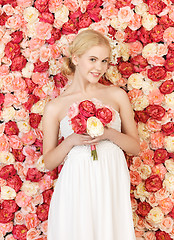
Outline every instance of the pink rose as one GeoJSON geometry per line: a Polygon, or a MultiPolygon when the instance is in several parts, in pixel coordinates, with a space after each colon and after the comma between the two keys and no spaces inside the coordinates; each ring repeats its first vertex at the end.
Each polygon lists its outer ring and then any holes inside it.
{"type": "Polygon", "coordinates": [[[36,214],[34,213],[29,213],[25,216],[25,220],[27,229],[36,228],[39,224],[40,222],[36,214]]]}
{"type": "Polygon", "coordinates": [[[12,232],[14,237],[19,240],[26,240],[27,232],[28,230],[24,224],[22,225],[14,225],[13,230],[12,232]]]}
{"type": "Polygon", "coordinates": [[[61,38],[61,33],[59,29],[53,27],[51,33],[51,37],[45,41],[47,42],[47,43],[52,45],[53,44],[58,40],[61,38]]]}
{"type": "Polygon", "coordinates": [[[24,214],[20,211],[16,211],[18,212],[15,212],[14,223],[16,224],[20,224],[18,225],[23,224],[24,224],[24,214]]]}
{"type": "Polygon", "coordinates": [[[25,155],[23,153],[23,149],[12,149],[12,153],[15,158],[15,161],[22,162],[25,160],[25,155]]]}
{"type": "Polygon", "coordinates": [[[27,172],[26,180],[29,180],[33,182],[39,182],[41,179],[43,175],[44,174],[39,171],[37,170],[39,169],[33,168],[29,168],[27,172]]]}
{"type": "Polygon", "coordinates": [[[20,56],[17,56],[12,59],[11,70],[12,71],[21,71],[25,66],[27,62],[27,61],[23,55],[18,55],[20,56]]]}
{"type": "Polygon", "coordinates": [[[159,176],[157,175],[152,175],[146,179],[145,182],[145,187],[148,192],[155,192],[162,188],[162,182],[159,176]]]}
{"type": "Polygon", "coordinates": [[[140,174],[136,171],[130,171],[130,180],[132,185],[139,185],[142,180],[140,174]]]}
{"type": "Polygon", "coordinates": [[[19,191],[16,196],[15,200],[18,206],[20,207],[24,207],[28,205],[28,204],[32,199],[32,197],[26,195],[23,191],[19,191]]]}
{"type": "Polygon", "coordinates": [[[150,137],[150,140],[152,148],[155,149],[162,148],[164,145],[164,137],[162,133],[160,132],[155,132],[157,133],[152,133],[150,137]]]}
{"type": "Polygon", "coordinates": [[[19,56],[21,52],[20,51],[20,46],[16,43],[15,43],[12,41],[11,41],[7,43],[5,47],[5,53],[8,58],[13,59],[15,57],[19,56]]]}
{"type": "Polygon", "coordinates": [[[169,213],[169,211],[170,213],[173,207],[173,204],[170,198],[166,198],[164,199],[163,199],[159,201],[158,202],[158,203],[161,208],[161,209],[165,215],[169,213]]]}
{"type": "Polygon", "coordinates": [[[8,137],[10,147],[14,149],[21,149],[23,146],[23,144],[21,140],[18,136],[14,135],[12,135],[8,137]]]}
{"type": "Polygon", "coordinates": [[[29,96],[28,101],[23,104],[26,109],[30,111],[31,107],[37,102],[39,101],[39,97],[36,96],[32,94],[30,95],[29,96]]]}

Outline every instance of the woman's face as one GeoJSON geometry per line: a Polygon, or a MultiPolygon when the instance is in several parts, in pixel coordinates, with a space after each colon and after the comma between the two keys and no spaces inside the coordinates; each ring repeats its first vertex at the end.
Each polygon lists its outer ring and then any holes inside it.
{"type": "Polygon", "coordinates": [[[75,56],[73,58],[73,62],[76,66],[76,73],[79,74],[77,75],[83,79],[92,83],[97,83],[98,81],[101,77],[106,71],[108,67],[109,60],[109,56],[110,52],[108,47],[104,45],[99,45],[101,46],[95,46],[86,51],[83,55],[79,57],[75,56]]]}

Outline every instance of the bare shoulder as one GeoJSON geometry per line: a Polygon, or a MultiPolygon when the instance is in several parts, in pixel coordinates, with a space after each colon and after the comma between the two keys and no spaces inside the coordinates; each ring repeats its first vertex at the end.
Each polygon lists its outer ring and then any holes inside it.
{"type": "Polygon", "coordinates": [[[44,111],[44,115],[49,115],[51,117],[57,118],[58,120],[58,117],[62,109],[63,105],[62,99],[59,95],[57,98],[53,99],[46,104],[44,111]]]}
{"type": "Polygon", "coordinates": [[[109,86],[107,86],[105,90],[109,96],[113,96],[111,97],[119,104],[121,101],[128,100],[128,96],[125,90],[117,86],[113,85],[109,86]]]}

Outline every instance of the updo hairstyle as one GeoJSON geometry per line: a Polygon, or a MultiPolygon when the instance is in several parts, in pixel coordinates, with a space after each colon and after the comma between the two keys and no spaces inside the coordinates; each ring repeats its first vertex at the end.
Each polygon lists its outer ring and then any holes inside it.
{"type": "Polygon", "coordinates": [[[111,55],[111,48],[108,39],[101,33],[97,31],[90,29],[89,30],[85,30],[79,33],[72,42],[69,47],[69,57],[64,57],[64,60],[61,68],[61,72],[65,75],[72,75],[75,71],[75,66],[72,61],[72,55],[75,55],[79,57],[83,55],[86,51],[90,49],[91,47],[104,45],[109,48],[111,55]]]}

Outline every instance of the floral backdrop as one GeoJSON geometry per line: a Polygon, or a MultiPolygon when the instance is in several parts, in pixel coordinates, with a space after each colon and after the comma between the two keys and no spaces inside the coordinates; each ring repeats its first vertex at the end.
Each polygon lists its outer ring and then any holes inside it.
{"type": "MultiPolygon", "coordinates": [[[[128,166],[130,171],[131,185],[131,195],[134,223],[137,240],[167,240],[174,239],[174,102],[174,0],[34,0],[0,0],[0,137],[0,240],[31,240],[35,239],[46,240],[47,232],[47,222],[49,206],[55,183],[63,165],[52,171],[45,170],[42,153],[42,117],[45,104],[57,96],[65,89],[69,82],[60,72],[63,56],[67,55],[67,46],[79,31],[88,28],[97,30],[105,34],[109,38],[113,52],[110,67],[106,75],[100,81],[101,83],[118,85],[126,90],[134,111],[141,142],[141,151],[139,156],[126,156],[128,166]]],[[[59,142],[63,141],[60,137],[59,142]]]]}

